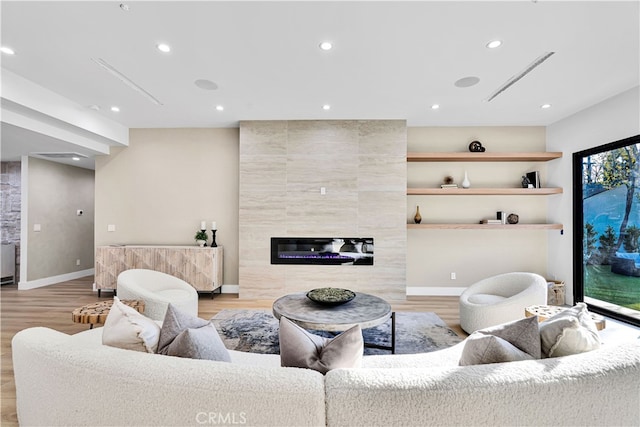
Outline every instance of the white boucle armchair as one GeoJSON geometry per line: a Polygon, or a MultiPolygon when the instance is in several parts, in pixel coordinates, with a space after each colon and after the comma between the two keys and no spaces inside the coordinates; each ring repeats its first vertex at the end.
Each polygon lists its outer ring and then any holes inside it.
{"type": "Polygon", "coordinates": [[[520,272],[511,272],[502,274],[484,279],[470,286],[462,293],[459,304],[460,316],[460,323],[463,330],[470,334],[477,330],[519,319],[525,316],[525,308],[531,305],[546,304],[547,300],[547,280],[536,273],[520,272]]]}
{"type": "Polygon", "coordinates": [[[178,278],[168,274],[148,269],[132,269],[124,271],[118,275],[117,284],[117,291],[119,299],[136,299],[145,301],[144,315],[154,320],[163,321],[169,302],[177,308],[194,316],[198,316],[198,295],[196,290],[188,283],[178,278]]]}

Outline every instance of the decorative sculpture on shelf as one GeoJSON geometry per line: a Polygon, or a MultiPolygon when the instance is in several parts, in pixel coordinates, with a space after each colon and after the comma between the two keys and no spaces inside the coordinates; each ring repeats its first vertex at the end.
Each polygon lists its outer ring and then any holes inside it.
{"type": "Polygon", "coordinates": [[[486,150],[482,145],[482,143],[478,141],[472,141],[469,145],[469,151],[472,152],[485,152],[486,150]]]}

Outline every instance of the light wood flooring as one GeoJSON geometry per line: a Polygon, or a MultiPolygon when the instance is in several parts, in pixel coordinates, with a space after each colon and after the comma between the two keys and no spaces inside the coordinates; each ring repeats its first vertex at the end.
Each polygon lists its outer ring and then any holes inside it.
{"type": "MultiPolygon", "coordinates": [[[[1,387],[1,411],[0,426],[18,426],[15,401],[15,387],[11,356],[11,340],[18,331],[31,327],[44,326],[66,333],[72,334],[88,329],[87,325],[73,323],[71,313],[73,309],[98,300],[97,293],[92,291],[93,275],[84,278],[36,289],[17,291],[17,285],[5,285],[0,288],[1,332],[0,345],[1,355],[1,371],[0,375],[1,387]]],[[[408,297],[406,301],[392,302],[392,308],[396,311],[434,312],[462,337],[466,336],[459,326],[458,297],[408,297]]],[[[271,309],[272,300],[250,300],[240,299],[234,294],[216,294],[214,300],[208,295],[201,295],[199,299],[199,316],[208,319],[223,309],[271,309]]],[[[104,292],[99,300],[106,300],[112,297],[112,293],[104,292]]]]}

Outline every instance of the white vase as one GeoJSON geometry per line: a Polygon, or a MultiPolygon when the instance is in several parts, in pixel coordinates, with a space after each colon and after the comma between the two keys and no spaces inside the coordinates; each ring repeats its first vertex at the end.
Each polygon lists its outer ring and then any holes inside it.
{"type": "Polygon", "coordinates": [[[468,178],[467,172],[465,170],[464,179],[462,183],[462,187],[465,188],[469,188],[471,184],[468,178]]]}

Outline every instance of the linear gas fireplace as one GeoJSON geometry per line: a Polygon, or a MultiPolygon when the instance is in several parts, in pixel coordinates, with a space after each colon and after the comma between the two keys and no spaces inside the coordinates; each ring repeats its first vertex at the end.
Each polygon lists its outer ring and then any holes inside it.
{"type": "Polygon", "coordinates": [[[324,265],[373,265],[374,259],[374,238],[298,238],[271,237],[271,264],[301,264],[324,265]]]}

